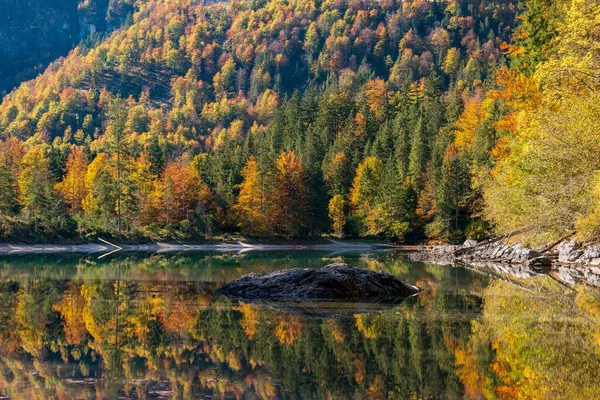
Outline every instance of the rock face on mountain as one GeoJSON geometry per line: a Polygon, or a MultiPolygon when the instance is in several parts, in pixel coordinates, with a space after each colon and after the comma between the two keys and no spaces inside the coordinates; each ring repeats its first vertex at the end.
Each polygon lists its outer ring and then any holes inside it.
{"type": "Polygon", "coordinates": [[[133,0],[4,0],[0,15],[0,76],[0,94],[9,91],[19,83],[32,78],[44,70],[49,63],[57,58],[65,55],[81,41],[91,34],[107,32],[119,27],[125,19],[133,10],[133,0]]]}
{"type": "Polygon", "coordinates": [[[229,296],[238,298],[289,299],[324,299],[367,301],[383,301],[387,299],[392,300],[409,297],[420,292],[419,288],[402,282],[391,274],[355,268],[345,264],[331,264],[322,268],[316,269],[294,269],[254,274],[249,274],[223,287],[220,291],[229,296]]]}

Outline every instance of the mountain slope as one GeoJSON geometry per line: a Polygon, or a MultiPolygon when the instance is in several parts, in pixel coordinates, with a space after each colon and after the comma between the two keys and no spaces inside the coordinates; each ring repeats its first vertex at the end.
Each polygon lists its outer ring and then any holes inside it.
{"type": "Polygon", "coordinates": [[[130,1],[88,0],[43,0],[11,1],[5,0],[0,17],[0,60],[0,92],[9,91],[20,82],[32,78],[45,69],[49,62],[68,53],[76,44],[92,35],[99,35],[119,27],[129,13],[133,11],[130,1]]]}
{"type": "MultiPolygon", "coordinates": [[[[91,49],[78,48],[63,60],[53,63],[44,74],[7,95],[0,106],[0,139],[10,142],[27,141],[23,153],[39,147],[42,154],[34,159],[49,169],[46,185],[67,181],[81,190],[52,189],[42,201],[24,199],[30,181],[10,186],[20,201],[4,204],[5,212],[32,224],[51,216],[41,216],[44,202],[64,201],[66,219],[76,218],[83,230],[184,231],[191,234],[241,230],[262,235],[281,234],[289,236],[329,231],[327,214],[337,216],[338,234],[377,235],[400,238],[408,234],[447,237],[464,235],[474,210],[467,200],[471,195],[468,170],[473,163],[486,164],[494,141],[493,122],[501,116],[500,103],[483,101],[484,90],[492,84],[494,71],[505,62],[499,45],[510,40],[517,12],[515,1],[504,0],[481,2],[477,0],[449,1],[236,1],[206,6],[190,0],[151,0],[140,5],[129,28],[117,31],[91,49]],[[77,154],[83,171],[73,174],[77,154]],[[262,227],[260,215],[270,214],[262,227]]],[[[11,171],[14,183],[22,178],[24,171],[11,171]]],[[[43,230],[58,226],[50,220],[43,230]]]]}

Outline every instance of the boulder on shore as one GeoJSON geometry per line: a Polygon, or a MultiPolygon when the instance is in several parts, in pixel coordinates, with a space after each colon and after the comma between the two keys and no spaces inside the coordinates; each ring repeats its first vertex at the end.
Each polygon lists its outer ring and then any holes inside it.
{"type": "Polygon", "coordinates": [[[508,264],[520,264],[532,267],[549,267],[552,261],[545,255],[526,247],[519,243],[507,244],[503,241],[491,241],[478,243],[467,241],[463,246],[451,245],[427,246],[419,247],[417,252],[409,254],[409,258],[414,261],[418,261],[449,264],[460,263],[487,262],[492,262],[508,264]]]}
{"type": "Polygon", "coordinates": [[[558,262],[561,264],[586,265],[591,265],[595,266],[600,265],[600,244],[588,244],[584,246],[582,243],[566,240],[558,246],[558,262]]]}
{"type": "Polygon", "coordinates": [[[355,268],[346,264],[336,263],[317,269],[293,269],[261,273],[252,273],[232,282],[219,290],[230,297],[255,299],[259,298],[266,299],[307,299],[372,301],[395,300],[399,298],[406,298],[416,294],[421,290],[417,287],[404,283],[391,274],[355,268]]]}

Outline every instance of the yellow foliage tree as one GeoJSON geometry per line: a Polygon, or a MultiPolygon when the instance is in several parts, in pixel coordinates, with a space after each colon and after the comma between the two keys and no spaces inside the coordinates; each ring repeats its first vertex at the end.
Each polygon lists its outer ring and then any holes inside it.
{"type": "Polygon", "coordinates": [[[494,152],[501,155],[484,187],[484,193],[487,216],[494,220],[499,231],[506,232],[523,227],[529,227],[533,242],[552,241],[579,229],[580,239],[591,239],[596,233],[599,222],[597,214],[597,167],[600,163],[600,136],[596,127],[600,118],[600,77],[597,72],[600,68],[600,46],[597,39],[600,31],[600,5],[590,0],[571,0],[566,7],[566,16],[560,24],[547,61],[540,63],[532,78],[526,78],[505,72],[503,82],[506,89],[496,95],[506,97],[509,105],[519,110],[514,117],[515,135],[501,141],[502,149],[497,146],[494,152]]]}
{"type": "Polygon", "coordinates": [[[382,118],[385,114],[388,100],[387,95],[387,89],[385,81],[381,79],[376,79],[368,82],[365,86],[365,95],[367,99],[367,103],[369,107],[373,113],[378,119],[382,118]]]}
{"type": "Polygon", "coordinates": [[[83,210],[83,200],[87,195],[87,188],[85,184],[85,176],[87,172],[88,164],[87,156],[81,147],[75,146],[69,155],[66,166],[67,170],[66,174],[61,182],[56,185],[56,190],[61,194],[68,205],[72,214],[80,214],[83,210]]]}
{"type": "Polygon", "coordinates": [[[328,213],[331,223],[331,228],[334,235],[341,237],[344,235],[344,228],[346,223],[346,219],[345,208],[346,202],[343,196],[338,194],[332,197],[329,203],[328,209],[328,213]]]}
{"type": "Polygon", "coordinates": [[[240,321],[240,325],[246,337],[250,340],[252,340],[256,334],[257,327],[259,323],[258,317],[259,313],[259,310],[257,306],[245,303],[241,303],[236,309],[242,313],[243,317],[240,321]]]}
{"type": "Polygon", "coordinates": [[[302,330],[302,323],[298,317],[288,316],[288,317],[280,319],[275,329],[275,335],[280,343],[286,345],[292,345],[300,337],[302,330]]]}
{"type": "Polygon", "coordinates": [[[461,59],[460,50],[454,47],[449,49],[444,60],[443,69],[446,74],[451,75],[457,72],[460,64],[460,57],[461,59]]]}
{"type": "Polygon", "coordinates": [[[456,148],[460,150],[470,150],[473,146],[475,139],[478,126],[482,122],[485,117],[485,113],[483,109],[481,100],[476,97],[468,98],[463,112],[456,123],[455,142],[456,148]]]}
{"type": "Polygon", "coordinates": [[[242,171],[243,182],[238,185],[239,193],[236,203],[233,207],[234,218],[236,219],[238,227],[244,232],[253,235],[260,236],[268,233],[267,220],[265,214],[268,208],[266,192],[260,169],[258,163],[255,158],[251,156],[242,171]]]}
{"type": "Polygon", "coordinates": [[[376,221],[376,216],[374,212],[376,199],[375,199],[381,180],[383,166],[381,160],[375,157],[367,157],[357,168],[350,193],[350,201],[353,213],[358,219],[362,226],[362,233],[369,234],[377,233],[378,229],[376,221]]]}
{"type": "Polygon", "coordinates": [[[165,224],[175,223],[180,222],[185,219],[189,219],[190,213],[195,212],[201,199],[202,191],[202,186],[201,179],[196,169],[189,163],[187,159],[182,157],[175,161],[168,163],[163,172],[159,186],[162,207],[161,214],[165,224]]]}
{"type": "Polygon", "coordinates": [[[64,324],[65,339],[72,345],[77,345],[81,344],[87,332],[83,318],[83,309],[85,302],[85,300],[81,294],[78,285],[72,284],[64,293],[61,301],[53,305],[53,309],[61,314],[64,324]]]}
{"type": "Polygon", "coordinates": [[[110,219],[114,214],[116,202],[116,188],[115,184],[114,171],[109,165],[109,156],[105,153],[99,153],[96,157],[89,165],[85,176],[85,183],[87,194],[82,203],[84,211],[89,219],[93,220],[100,216],[103,220],[104,227],[107,227],[110,219]]]}

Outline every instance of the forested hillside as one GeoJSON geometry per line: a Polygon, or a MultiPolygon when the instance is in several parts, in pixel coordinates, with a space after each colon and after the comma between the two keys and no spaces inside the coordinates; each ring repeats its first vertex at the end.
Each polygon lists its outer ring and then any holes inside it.
{"type": "MultiPolygon", "coordinates": [[[[529,186],[550,191],[553,181],[535,174],[548,173],[527,165],[529,140],[543,140],[545,135],[521,133],[545,123],[589,127],[590,120],[540,121],[544,114],[534,107],[566,107],[573,111],[548,109],[563,119],[594,103],[596,86],[597,40],[582,48],[581,40],[598,33],[597,7],[592,0],[574,0],[561,4],[547,0],[358,1],[312,0],[231,1],[206,5],[190,0],[141,2],[129,28],[118,30],[93,48],[81,47],[5,97],[0,108],[0,236],[9,239],[30,231],[35,238],[104,232],[187,239],[222,233],[294,237],[330,233],[340,236],[376,236],[399,240],[427,239],[453,241],[486,236],[493,225],[504,231],[529,222],[523,213],[559,205],[552,201],[527,204],[529,186]],[[561,98],[563,85],[573,85],[584,104],[561,98]],[[547,90],[547,103],[535,93],[547,90]],[[583,72],[572,79],[569,67],[583,72]],[[571,29],[583,23],[587,31],[571,29]]],[[[589,141],[576,143],[592,155],[592,136],[589,141]]],[[[554,166],[562,175],[573,172],[554,166]]],[[[553,209],[549,219],[562,215],[553,209]]]]}

